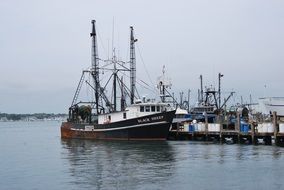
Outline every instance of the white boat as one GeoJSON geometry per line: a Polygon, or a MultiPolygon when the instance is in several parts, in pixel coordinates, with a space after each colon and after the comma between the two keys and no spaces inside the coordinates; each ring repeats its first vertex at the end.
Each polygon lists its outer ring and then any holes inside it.
{"type": "Polygon", "coordinates": [[[284,116],[284,97],[262,97],[264,98],[259,98],[257,108],[256,108],[258,112],[260,112],[264,114],[270,114],[274,112],[274,111],[278,113],[276,114],[279,116],[284,116]]]}

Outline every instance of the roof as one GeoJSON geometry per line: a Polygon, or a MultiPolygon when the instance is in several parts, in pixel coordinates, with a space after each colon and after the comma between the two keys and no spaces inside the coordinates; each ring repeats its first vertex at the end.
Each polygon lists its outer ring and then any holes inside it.
{"type": "Polygon", "coordinates": [[[176,114],[188,114],[187,110],[179,108],[176,109],[176,114]]]}

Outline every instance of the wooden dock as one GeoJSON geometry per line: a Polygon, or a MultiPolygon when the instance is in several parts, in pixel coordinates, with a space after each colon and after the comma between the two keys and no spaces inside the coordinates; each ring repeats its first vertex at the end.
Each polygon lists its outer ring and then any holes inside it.
{"type": "Polygon", "coordinates": [[[240,124],[239,115],[235,125],[233,129],[228,129],[228,123],[219,123],[221,127],[219,131],[208,131],[208,123],[205,123],[205,131],[184,131],[183,128],[178,126],[176,130],[170,130],[168,140],[181,140],[204,141],[213,141],[221,143],[226,143],[233,144],[231,143],[247,144],[251,144],[255,145],[260,144],[270,145],[274,144],[280,146],[284,146],[284,132],[279,132],[279,123],[277,120],[277,116],[275,112],[273,114],[273,119],[272,124],[273,122],[274,132],[258,132],[255,125],[251,124],[251,130],[245,132],[240,130],[240,124]]]}

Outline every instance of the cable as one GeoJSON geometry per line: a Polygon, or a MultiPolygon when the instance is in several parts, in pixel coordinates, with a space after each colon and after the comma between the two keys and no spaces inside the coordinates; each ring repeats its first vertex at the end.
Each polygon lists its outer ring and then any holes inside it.
{"type": "Polygon", "coordinates": [[[138,52],[141,60],[143,64],[145,70],[149,79],[153,86],[155,86],[155,85],[152,80],[150,76],[144,61],[142,55],[138,44],[137,43],[138,52]]]}
{"type": "MultiPolygon", "coordinates": [[[[106,56],[107,57],[109,56],[107,55],[108,53],[106,50],[106,49],[103,43],[102,36],[101,38],[100,34],[99,30],[100,32],[99,28],[101,28],[97,26],[97,32],[98,30],[97,34],[99,38],[100,44],[102,46],[104,53],[106,56]]],[[[97,23],[97,25],[98,25],[98,24],[97,23]]]]}

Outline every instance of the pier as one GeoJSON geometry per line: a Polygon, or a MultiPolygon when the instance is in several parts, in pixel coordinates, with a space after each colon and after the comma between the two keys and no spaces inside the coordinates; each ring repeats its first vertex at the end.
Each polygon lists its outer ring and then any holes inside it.
{"type": "Polygon", "coordinates": [[[207,118],[205,115],[205,122],[193,123],[190,124],[186,122],[177,123],[177,127],[175,129],[171,129],[168,138],[170,140],[180,140],[203,141],[212,141],[221,143],[234,144],[236,143],[241,144],[249,144],[256,145],[260,144],[271,145],[284,146],[284,121],[283,124],[277,116],[275,111],[273,113],[271,122],[257,122],[259,123],[252,122],[248,122],[248,124],[241,124],[240,120],[240,116],[238,113],[236,121],[233,125],[227,121],[225,122],[218,117],[217,122],[213,123],[209,123],[207,118]]]}

